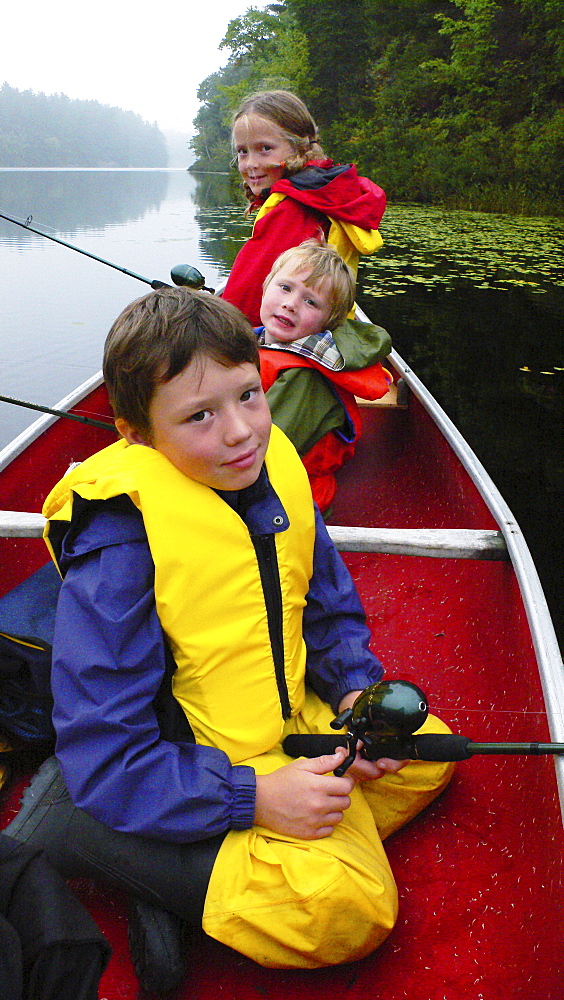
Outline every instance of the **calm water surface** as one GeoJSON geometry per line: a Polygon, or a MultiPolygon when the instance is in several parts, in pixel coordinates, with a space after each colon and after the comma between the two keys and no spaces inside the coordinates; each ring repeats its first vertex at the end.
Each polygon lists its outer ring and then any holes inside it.
{"type": "MultiPolygon", "coordinates": [[[[564,401],[564,274],[562,266],[563,220],[489,215],[404,205],[390,205],[382,223],[385,248],[372,260],[364,262],[359,273],[359,300],[371,317],[390,331],[395,347],[438,399],[479,456],[517,517],[535,558],[561,639],[564,632],[562,604],[564,479],[563,405],[564,401]]],[[[225,276],[251,225],[233,202],[234,192],[227,177],[193,176],[184,171],[5,171],[0,171],[0,211],[22,220],[32,215],[32,225],[148,279],[169,280],[170,268],[179,263],[195,264],[213,287],[225,276]]],[[[100,368],[103,341],[112,321],[127,302],[149,290],[149,285],[0,219],[0,317],[1,363],[0,394],[51,405],[100,368]]],[[[37,417],[32,412],[0,402],[0,448],[37,417]]]]}

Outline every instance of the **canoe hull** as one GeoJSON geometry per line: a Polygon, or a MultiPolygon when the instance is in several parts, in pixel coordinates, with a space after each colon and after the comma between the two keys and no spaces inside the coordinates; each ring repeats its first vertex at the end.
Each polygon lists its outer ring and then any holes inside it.
{"type": "MultiPolygon", "coordinates": [[[[177,999],[283,1000],[299,992],[310,1000],[339,996],[352,1000],[389,996],[435,1000],[562,1000],[564,912],[562,901],[563,827],[552,758],[475,758],[460,764],[450,787],[426,812],[388,841],[387,848],[400,893],[400,919],[389,938],[375,955],[355,964],[312,972],[266,970],[199,934],[191,942],[190,978],[177,999]]],[[[454,729],[476,740],[548,741],[551,735],[535,645],[515,566],[508,560],[455,559],[349,552],[343,554],[356,580],[373,635],[373,647],[386,666],[387,676],[414,681],[428,693],[431,709],[454,729]]],[[[499,521],[420,400],[412,395],[407,409],[374,407],[363,410],[364,430],[355,457],[343,468],[330,525],[491,530],[500,528],[499,521]]],[[[0,507],[39,511],[44,497],[69,464],[113,440],[106,432],[58,421],[0,472],[0,507]]],[[[75,888],[109,938],[115,953],[101,983],[100,997],[134,1000],[138,990],[126,947],[124,900],[82,881],[75,888]]],[[[0,539],[4,591],[12,588],[47,559],[40,540],[0,539]]],[[[107,406],[103,388],[94,388],[79,408],[100,414],[107,406]]],[[[17,789],[3,813],[3,825],[17,809],[17,789]]]]}

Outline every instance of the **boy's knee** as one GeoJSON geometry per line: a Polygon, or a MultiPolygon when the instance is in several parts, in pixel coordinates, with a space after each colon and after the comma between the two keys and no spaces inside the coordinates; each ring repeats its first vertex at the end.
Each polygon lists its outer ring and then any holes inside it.
{"type": "MultiPolygon", "coordinates": [[[[363,786],[363,793],[369,804],[382,841],[417,815],[440,795],[449,783],[454,773],[456,764],[449,762],[417,761],[411,761],[397,773],[386,775],[379,780],[363,786]]],[[[438,718],[429,716],[418,733],[451,733],[449,727],[438,718]]]]}
{"type": "MultiPolygon", "coordinates": [[[[398,906],[396,886],[384,852],[358,850],[357,838],[351,842],[332,838],[311,843],[310,850],[292,843],[261,842],[259,853],[264,863],[271,850],[275,855],[276,865],[269,871],[270,865],[260,864],[260,876],[229,891],[225,880],[212,875],[203,922],[205,932],[266,967],[293,968],[315,968],[349,962],[370,954],[385,940],[395,924],[398,906]]],[[[259,872],[255,865],[251,865],[256,876],[259,872]]]]}

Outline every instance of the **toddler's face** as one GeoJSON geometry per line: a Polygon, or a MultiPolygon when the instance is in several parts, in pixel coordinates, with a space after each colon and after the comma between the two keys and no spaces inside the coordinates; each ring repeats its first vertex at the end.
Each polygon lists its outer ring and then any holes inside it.
{"type": "Polygon", "coordinates": [[[265,343],[288,343],[325,330],[333,306],[328,278],[324,278],[313,287],[306,284],[310,274],[308,269],[296,271],[287,262],[272,278],[264,292],[260,312],[261,321],[265,328],[265,343]]]}
{"type": "Polygon", "coordinates": [[[198,356],[190,362],[182,372],[169,381],[158,385],[150,402],[151,441],[144,440],[137,432],[118,424],[118,428],[129,442],[149,445],[164,454],[174,466],[191,479],[216,489],[237,490],[250,485],[258,478],[269,442],[271,418],[257,369],[250,362],[228,368],[206,356],[198,356]]]}
{"type": "Polygon", "coordinates": [[[233,140],[237,154],[238,168],[245,182],[250,188],[254,195],[260,195],[261,191],[269,188],[283,176],[284,170],[283,162],[293,154],[293,148],[275,124],[254,114],[250,114],[241,117],[235,124],[233,130],[233,140]]]}

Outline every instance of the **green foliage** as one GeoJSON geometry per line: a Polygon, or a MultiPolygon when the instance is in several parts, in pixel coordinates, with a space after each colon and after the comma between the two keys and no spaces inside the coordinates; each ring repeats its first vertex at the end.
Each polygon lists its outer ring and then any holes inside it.
{"type": "Polygon", "coordinates": [[[240,87],[246,92],[248,87],[249,73],[245,65],[230,63],[226,68],[207,77],[200,86],[197,95],[202,104],[194,121],[196,132],[190,144],[196,155],[196,160],[190,170],[202,170],[214,172],[228,171],[231,159],[230,95],[240,87]]]}
{"type": "Polygon", "coordinates": [[[215,127],[218,141],[227,142],[231,111],[245,93],[265,87],[284,86],[303,96],[320,126],[322,143],[337,161],[351,161],[385,188],[391,200],[418,201],[508,210],[514,198],[515,209],[554,211],[564,196],[564,0],[315,0],[286,0],[260,11],[252,9],[229,24],[223,44],[231,53],[227,67],[216,76],[221,124],[215,127]],[[230,75],[237,68],[241,75],[236,82],[230,75]]]}
{"type": "Polygon", "coordinates": [[[251,7],[246,15],[237,18],[229,22],[227,31],[218,48],[230,50],[230,62],[247,62],[251,60],[265,60],[270,58],[276,53],[276,40],[279,29],[278,16],[275,12],[273,4],[262,12],[251,7]]]}
{"type": "Polygon", "coordinates": [[[245,95],[255,90],[272,89],[289,89],[297,93],[303,92],[306,86],[308,71],[307,43],[290,10],[282,3],[273,3],[261,11],[251,7],[246,14],[229,22],[226,33],[219,47],[229,51],[230,55],[226,66],[203,81],[197,94],[202,105],[194,121],[196,133],[190,145],[198,157],[191,170],[224,171],[229,169],[232,157],[231,144],[231,121],[233,112],[245,95]]]}
{"type": "Polygon", "coordinates": [[[286,6],[294,15],[298,26],[306,37],[309,56],[309,76],[306,94],[319,126],[325,133],[335,119],[367,109],[367,69],[370,52],[365,5],[354,0],[334,0],[312,4],[309,0],[286,0],[286,6]]]}
{"type": "Polygon", "coordinates": [[[0,166],[8,167],[131,166],[166,166],[167,155],[165,138],[156,125],[147,123],[138,115],[92,101],[72,100],[62,94],[50,96],[29,91],[21,92],[5,83],[0,89],[0,166]]]}
{"type": "Polygon", "coordinates": [[[369,23],[374,33],[370,71],[372,80],[371,111],[368,116],[346,115],[331,132],[331,153],[352,159],[383,186],[392,200],[417,200],[507,210],[513,198],[516,210],[533,210],[535,202],[553,212],[563,193],[563,113],[564,81],[562,66],[564,34],[563,5],[559,0],[522,0],[455,0],[451,3],[433,4],[420,0],[403,5],[370,2],[372,17],[369,23]]]}

